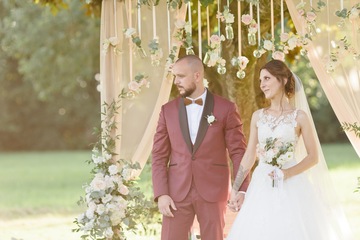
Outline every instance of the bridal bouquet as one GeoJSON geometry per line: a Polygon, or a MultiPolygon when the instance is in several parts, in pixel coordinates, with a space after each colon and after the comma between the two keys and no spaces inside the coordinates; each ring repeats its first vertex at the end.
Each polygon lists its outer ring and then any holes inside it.
{"type": "Polygon", "coordinates": [[[259,158],[263,160],[266,163],[277,167],[274,172],[276,177],[273,181],[273,187],[278,186],[279,182],[275,180],[279,179],[282,180],[282,173],[280,170],[284,164],[293,158],[294,151],[293,144],[292,142],[284,142],[277,138],[270,137],[265,140],[265,145],[262,150],[258,150],[259,156],[259,158]]]}

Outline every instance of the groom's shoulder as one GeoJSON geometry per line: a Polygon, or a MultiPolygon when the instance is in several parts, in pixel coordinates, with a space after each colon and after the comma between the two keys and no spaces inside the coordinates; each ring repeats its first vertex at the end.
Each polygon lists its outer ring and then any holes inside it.
{"type": "Polygon", "coordinates": [[[214,98],[214,101],[221,104],[228,105],[234,105],[235,103],[224,97],[216,94],[213,94],[214,98]]]}
{"type": "Polygon", "coordinates": [[[178,105],[180,100],[180,97],[177,97],[173,99],[164,104],[163,103],[163,107],[168,108],[168,107],[172,107],[178,105]]]}

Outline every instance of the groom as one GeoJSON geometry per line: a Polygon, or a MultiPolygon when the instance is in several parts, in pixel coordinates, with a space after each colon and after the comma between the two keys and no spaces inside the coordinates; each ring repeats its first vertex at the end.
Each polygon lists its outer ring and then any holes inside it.
{"type": "MultiPolygon", "coordinates": [[[[245,139],[242,130],[242,123],[235,104],[223,98],[213,94],[203,86],[204,69],[201,59],[194,55],[187,55],[176,62],[173,67],[174,82],[181,96],[162,106],[154,141],[152,153],[152,176],[155,200],[158,204],[159,210],[163,217],[161,240],[187,240],[196,214],[200,227],[201,240],[223,240],[224,217],[230,188],[230,168],[228,157],[232,160],[235,176],[246,148],[245,139]]],[[[245,191],[249,182],[248,176],[239,190],[245,191]]]]}

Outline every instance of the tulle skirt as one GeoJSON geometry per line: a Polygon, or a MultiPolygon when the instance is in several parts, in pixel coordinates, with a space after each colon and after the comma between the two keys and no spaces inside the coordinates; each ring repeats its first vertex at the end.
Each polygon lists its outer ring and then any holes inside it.
{"type": "Polygon", "coordinates": [[[272,185],[272,180],[268,175],[275,167],[261,162],[254,171],[251,182],[248,188],[244,202],[231,228],[226,240],[337,240],[341,239],[336,234],[331,223],[327,218],[326,214],[327,210],[322,205],[317,195],[316,191],[322,191],[313,188],[311,183],[305,174],[300,174],[284,181],[282,188],[274,188],[272,185]]]}

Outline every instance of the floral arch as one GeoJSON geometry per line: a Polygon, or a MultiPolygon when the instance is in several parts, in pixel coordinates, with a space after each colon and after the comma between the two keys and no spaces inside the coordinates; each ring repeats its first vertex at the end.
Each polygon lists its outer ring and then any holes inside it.
{"type": "MultiPolygon", "coordinates": [[[[172,79],[169,68],[176,60],[179,54],[198,54],[208,68],[212,68],[219,74],[226,74],[230,68],[236,69],[236,73],[232,78],[246,80],[249,73],[255,70],[254,62],[266,55],[283,61],[287,53],[299,48],[302,54],[307,55],[316,74],[339,121],[356,125],[360,118],[360,51],[359,46],[360,24],[360,4],[353,0],[309,0],[270,0],[266,1],[252,0],[225,1],[215,0],[184,1],[180,0],[161,1],[135,0],[102,0],[100,48],[101,53],[100,80],[101,101],[103,105],[102,138],[94,151],[93,160],[95,164],[93,181],[86,188],[86,196],[84,200],[89,209],[76,220],[79,226],[79,230],[96,237],[107,239],[122,239],[124,230],[135,224],[129,213],[136,214],[136,205],[131,204],[133,198],[131,186],[132,179],[139,175],[150,154],[153,137],[161,105],[168,101],[172,84],[172,79]],[[233,56],[227,63],[223,56],[222,45],[237,42],[233,56]],[[261,12],[266,7],[270,13],[266,18],[270,20],[269,32],[261,26],[265,19],[261,12]],[[286,27],[285,8],[289,12],[296,29],[292,31],[286,27]],[[116,208],[115,204],[122,205],[121,209],[116,208]],[[216,18],[212,17],[215,10],[216,18]]],[[[345,132],[360,157],[360,140],[353,131],[345,132]]]]}

